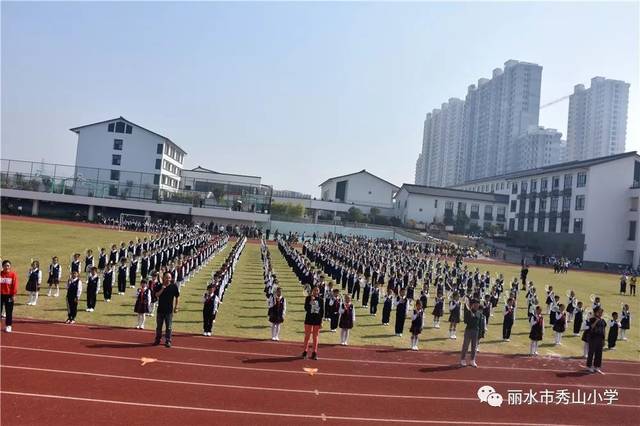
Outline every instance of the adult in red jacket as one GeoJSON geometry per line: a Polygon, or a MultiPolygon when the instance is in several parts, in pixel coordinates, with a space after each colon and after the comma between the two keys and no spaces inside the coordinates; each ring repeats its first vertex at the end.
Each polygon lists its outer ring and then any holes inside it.
{"type": "Polygon", "coordinates": [[[12,332],[12,316],[15,296],[16,296],[18,289],[18,278],[16,273],[12,270],[10,261],[5,259],[2,263],[2,270],[0,273],[0,298],[1,302],[0,307],[0,311],[6,312],[5,328],[6,332],[12,332]]]}

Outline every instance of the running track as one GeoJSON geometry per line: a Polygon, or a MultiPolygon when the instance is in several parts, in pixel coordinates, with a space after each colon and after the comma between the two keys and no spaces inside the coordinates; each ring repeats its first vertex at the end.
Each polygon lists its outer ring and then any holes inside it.
{"type": "Polygon", "coordinates": [[[19,321],[13,334],[2,333],[1,339],[1,423],[5,425],[66,424],[91,423],[104,426],[126,418],[129,424],[184,425],[211,422],[219,424],[274,425],[391,423],[396,424],[493,424],[512,425],[549,424],[637,424],[640,400],[640,362],[605,361],[606,375],[587,375],[582,372],[582,361],[556,358],[535,359],[480,353],[480,368],[457,368],[457,354],[432,351],[412,352],[379,347],[320,346],[320,361],[300,360],[300,343],[176,335],[172,349],[150,346],[152,332],[107,327],[19,321]],[[613,388],[619,391],[619,400],[610,405],[506,405],[507,389],[540,390],[546,389],[590,392],[613,388]],[[478,402],[476,390],[486,383],[506,398],[500,409],[478,402]],[[313,376],[303,371],[304,367],[318,368],[313,376]],[[141,366],[141,357],[157,360],[141,366]]]}

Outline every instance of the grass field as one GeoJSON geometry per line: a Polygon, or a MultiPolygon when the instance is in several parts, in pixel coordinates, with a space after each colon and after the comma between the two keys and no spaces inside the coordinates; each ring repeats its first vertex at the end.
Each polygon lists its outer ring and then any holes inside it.
{"type": "MultiPolygon", "coordinates": [[[[69,253],[104,244],[127,240],[136,235],[112,230],[85,228],[63,225],[2,220],[1,236],[1,257],[11,259],[21,279],[21,293],[15,311],[15,316],[64,321],[66,314],[65,297],[48,298],[42,290],[38,306],[25,306],[24,281],[30,258],[39,258],[45,270],[52,255],[57,254],[67,269],[69,253]]],[[[246,246],[237,267],[232,286],[228,291],[214,327],[215,335],[270,339],[270,330],[266,315],[266,302],[264,296],[259,245],[251,243],[246,246]]],[[[618,341],[617,350],[605,353],[605,358],[638,360],[640,353],[640,336],[634,314],[639,312],[639,297],[618,296],[618,276],[599,273],[571,271],[565,275],[554,275],[551,269],[530,268],[530,277],[541,291],[545,284],[552,284],[565,303],[564,293],[571,288],[575,290],[580,300],[587,301],[590,294],[595,293],[601,296],[606,314],[614,310],[619,311],[621,302],[629,303],[632,314],[631,330],[628,341],[618,341]]],[[[304,299],[301,286],[275,246],[270,246],[274,268],[288,302],[287,316],[281,334],[281,340],[301,341],[303,337],[304,299]]],[[[201,297],[206,283],[212,272],[218,269],[232,244],[231,242],[224,251],[216,256],[182,291],[180,312],[174,318],[175,331],[198,333],[202,332],[201,297]]],[[[529,327],[526,320],[526,303],[522,294],[511,342],[506,343],[501,340],[502,310],[500,306],[491,320],[488,333],[481,343],[481,352],[528,353],[528,339],[529,327]]],[[[350,344],[391,346],[405,348],[409,346],[408,323],[403,337],[395,337],[392,324],[386,328],[380,324],[381,305],[377,317],[370,316],[365,308],[358,308],[355,328],[351,332],[350,344]]],[[[133,309],[133,291],[129,290],[125,296],[115,296],[111,304],[103,303],[100,296],[95,313],[87,313],[83,310],[86,306],[83,295],[78,316],[78,322],[131,327],[135,325],[136,319],[133,309]]],[[[456,341],[448,339],[448,314],[444,315],[440,329],[431,329],[432,318],[427,315],[420,343],[421,349],[458,350],[462,339],[456,341]]],[[[553,346],[553,332],[547,326],[544,339],[539,351],[543,355],[579,356],[582,352],[582,341],[566,332],[562,346],[553,346]]],[[[519,273],[519,266],[480,264],[481,271],[502,272],[508,282],[519,273]]],[[[339,333],[330,333],[326,324],[321,333],[321,343],[339,344],[339,333]]],[[[154,328],[153,318],[148,318],[146,328],[154,328]]],[[[431,312],[434,301],[430,300],[427,312],[431,312]]]]}

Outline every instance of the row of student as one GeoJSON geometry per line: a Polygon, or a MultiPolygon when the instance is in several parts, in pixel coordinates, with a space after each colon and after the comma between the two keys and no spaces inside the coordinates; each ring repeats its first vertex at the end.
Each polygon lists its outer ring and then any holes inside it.
{"type": "Polygon", "coordinates": [[[215,323],[218,311],[220,306],[223,302],[225,293],[232,283],[233,277],[238,261],[247,241],[247,237],[239,237],[225,260],[217,271],[213,273],[211,280],[208,282],[205,293],[203,295],[203,336],[212,336],[213,332],[213,324],[215,323]]]}
{"type": "Polygon", "coordinates": [[[277,276],[274,272],[271,260],[271,255],[265,239],[261,239],[260,245],[261,259],[263,267],[263,271],[264,291],[267,303],[267,314],[268,320],[271,325],[271,340],[276,341],[280,341],[280,336],[281,328],[286,316],[287,302],[282,293],[282,289],[280,288],[277,276]]]}

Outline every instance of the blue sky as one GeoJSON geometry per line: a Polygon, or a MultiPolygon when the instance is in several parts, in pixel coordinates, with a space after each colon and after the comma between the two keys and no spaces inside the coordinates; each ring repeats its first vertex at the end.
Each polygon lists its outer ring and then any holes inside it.
{"type": "MultiPolygon", "coordinates": [[[[200,165],[219,171],[263,176],[263,183],[318,195],[317,185],[329,177],[365,169],[395,183],[413,182],[415,160],[420,149],[424,115],[451,97],[464,97],[468,86],[512,58],[543,65],[542,103],[570,94],[575,84],[588,82],[595,75],[631,82],[627,150],[640,149],[639,104],[639,3],[127,3],[2,3],[2,157],[72,164],[75,160],[76,136],[69,128],[122,115],[141,125],[168,136],[187,151],[186,166],[200,165]]],[[[540,124],[566,132],[567,101],[542,110],[540,124]]]]}

